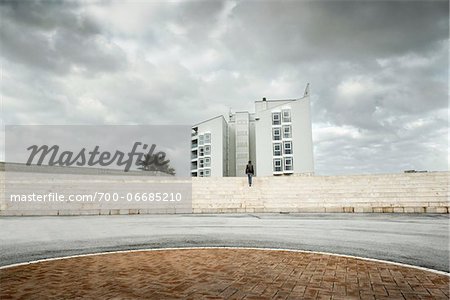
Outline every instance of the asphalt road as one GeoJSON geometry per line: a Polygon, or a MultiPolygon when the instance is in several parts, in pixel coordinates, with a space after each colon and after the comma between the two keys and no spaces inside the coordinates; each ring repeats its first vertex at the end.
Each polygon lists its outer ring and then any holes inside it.
{"type": "Polygon", "coordinates": [[[216,246],[227,246],[260,247],[311,250],[373,258],[405,263],[449,272],[449,215],[416,214],[418,215],[401,214],[236,214],[232,215],[153,215],[107,216],[43,217],[0,217],[0,266],[40,259],[87,253],[133,249],[176,247],[216,246]]]}

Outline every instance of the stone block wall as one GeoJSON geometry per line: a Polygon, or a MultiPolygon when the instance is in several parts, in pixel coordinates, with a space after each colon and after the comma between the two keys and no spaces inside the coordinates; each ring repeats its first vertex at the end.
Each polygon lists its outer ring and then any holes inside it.
{"type": "MultiPolygon", "coordinates": [[[[410,173],[342,176],[299,176],[277,177],[255,177],[253,187],[248,187],[246,178],[241,177],[207,178],[192,178],[192,203],[189,202],[189,211],[196,213],[345,213],[449,213],[449,172],[431,172],[429,173],[410,173]]],[[[187,209],[167,206],[157,209],[147,204],[123,201],[115,203],[104,203],[100,206],[94,203],[55,203],[44,208],[35,203],[21,203],[19,208],[5,199],[5,186],[4,173],[0,172],[0,215],[75,215],[177,213],[186,213],[187,209]]],[[[111,182],[121,190],[127,193],[137,182],[141,185],[147,181],[149,185],[164,178],[125,178],[113,176],[107,176],[96,182],[104,182],[105,186],[111,187],[111,182]]],[[[66,180],[61,176],[51,182],[50,186],[59,189],[78,191],[93,182],[92,176],[81,175],[77,180],[66,180]]],[[[26,185],[35,178],[31,175],[20,177],[14,184],[26,185]]]]}
{"type": "Polygon", "coordinates": [[[449,172],[433,172],[431,173],[410,173],[369,175],[333,176],[300,176],[278,177],[254,177],[253,182],[253,187],[248,187],[246,178],[193,178],[193,213],[222,213],[281,212],[292,213],[313,212],[396,213],[449,213],[449,172]]]}

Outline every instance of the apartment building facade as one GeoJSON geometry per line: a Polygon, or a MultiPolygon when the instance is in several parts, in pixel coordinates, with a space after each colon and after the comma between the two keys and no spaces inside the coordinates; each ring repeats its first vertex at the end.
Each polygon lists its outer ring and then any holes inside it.
{"type": "Polygon", "coordinates": [[[295,99],[271,100],[264,98],[260,101],[255,101],[255,113],[250,113],[246,111],[242,111],[229,114],[227,120],[222,115],[197,124],[192,127],[191,159],[191,176],[199,177],[245,176],[245,166],[250,159],[255,167],[256,176],[277,176],[310,173],[314,173],[314,167],[312,133],[310,111],[309,84],[302,98],[295,99]]]}
{"type": "Polygon", "coordinates": [[[202,122],[192,127],[191,140],[191,176],[196,177],[207,177],[211,176],[218,177],[228,176],[227,165],[228,161],[228,125],[224,117],[221,115],[202,122]]]}

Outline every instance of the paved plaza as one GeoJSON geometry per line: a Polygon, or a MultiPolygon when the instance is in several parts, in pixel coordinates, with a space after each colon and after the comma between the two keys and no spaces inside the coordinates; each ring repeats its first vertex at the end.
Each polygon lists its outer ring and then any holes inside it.
{"type": "Polygon", "coordinates": [[[176,215],[75,216],[71,217],[0,217],[0,257],[2,266],[42,259],[122,250],[194,247],[190,249],[180,249],[115,253],[52,260],[0,269],[0,299],[31,298],[48,298],[133,299],[137,298],[160,299],[420,299],[449,299],[449,275],[442,272],[449,272],[449,215],[411,214],[262,214],[194,215],[176,215]],[[222,247],[248,247],[318,251],[398,262],[438,270],[442,273],[403,266],[348,257],[307,252],[253,249],[231,249],[222,247]],[[195,247],[219,247],[212,249],[200,249],[195,247]]]}
{"type": "Polygon", "coordinates": [[[144,251],[80,257],[49,261],[0,270],[0,280],[2,284],[0,299],[18,298],[61,299],[71,298],[108,299],[298,299],[449,299],[449,276],[421,270],[384,263],[368,261],[352,258],[302,252],[238,249],[180,249],[174,250],[144,251]]]}

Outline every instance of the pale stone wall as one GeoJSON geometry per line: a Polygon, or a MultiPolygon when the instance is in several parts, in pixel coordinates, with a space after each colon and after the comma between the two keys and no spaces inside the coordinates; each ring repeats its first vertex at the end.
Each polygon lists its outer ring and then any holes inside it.
{"type": "Polygon", "coordinates": [[[192,213],[192,182],[191,177],[184,178],[152,176],[109,175],[76,174],[24,172],[0,172],[0,186],[2,190],[0,197],[0,215],[87,215],[140,214],[192,213]],[[150,201],[150,192],[154,199],[158,196],[160,201],[150,201]],[[35,199],[28,200],[24,199],[30,196],[35,199]],[[176,201],[179,194],[181,201],[176,201]],[[82,198],[78,201],[76,197],[82,198]],[[164,196],[166,201],[162,201],[164,196]]]}
{"type": "Polygon", "coordinates": [[[309,176],[255,177],[253,186],[249,188],[245,178],[211,178],[193,179],[193,212],[198,213],[289,212],[293,213],[300,212],[381,212],[416,213],[449,213],[449,172],[434,172],[428,173],[335,176],[309,176]]]}
{"type": "MultiPolygon", "coordinates": [[[[254,213],[264,212],[277,213],[288,212],[292,213],[311,212],[337,212],[434,213],[449,213],[449,172],[435,172],[429,173],[395,174],[339,176],[294,176],[272,177],[254,177],[254,186],[248,187],[246,178],[239,177],[211,178],[192,178],[192,212],[197,213],[254,213]]],[[[123,202],[99,207],[90,204],[72,203],[68,207],[65,203],[55,204],[45,209],[37,209],[36,204],[31,203],[27,209],[14,210],[12,205],[6,202],[4,194],[5,189],[3,172],[0,173],[0,186],[2,190],[0,202],[0,215],[46,215],[111,214],[181,213],[187,211],[174,208],[166,207],[156,210],[139,204],[123,202]]],[[[127,179],[111,176],[104,177],[105,185],[112,186],[110,181],[114,181],[121,190],[126,191],[137,182],[157,182],[163,178],[133,178],[127,179]]],[[[87,177],[81,176],[79,182],[64,181],[61,175],[56,181],[52,182],[53,186],[65,184],[65,190],[78,190],[80,186],[93,181],[87,177]]],[[[18,184],[26,184],[32,179],[26,175],[18,184]]]]}

